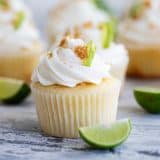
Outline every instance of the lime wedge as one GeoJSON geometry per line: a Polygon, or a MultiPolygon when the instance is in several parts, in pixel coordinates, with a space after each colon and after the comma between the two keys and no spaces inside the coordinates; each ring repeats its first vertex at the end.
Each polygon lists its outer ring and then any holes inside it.
{"type": "Polygon", "coordinates": [[[23,22],[25,18],[25,13],[22,11],[20,11],[16,13],[15,18],[13,21],[13,25],[16,30],[19,29],[23,22]]]}
{"type": "Polygon", "coordinates": [[[102,47],[104,48],[108,48],[113,40],[114,38],[114,37],[113,22],[109,21],[111,22],[107,22],[103,23],[100,25],[102,30],[102,47]]]}
{"type": "Polygon", "coordinates": [[[126,120],[120,120],[116,122],[109,126],[100,125],[91,127],[85,127],[79,128],[79,132],[80,136],[86,143],[95,148],[104,149],[110,149],[115,147],[121,144],[127,139],[130,134],[131,130],[131,123],[129,119],[124,119],[126,120]]]}
{"type": "Polygon", "coordinates": [[[88,58],[84,59],[83,64],[86,66],[90,67],[92,63],[94,56],[95,56],[96,48],[95,43],[94,45],[93,41],[91,41],[87,43],[87,57],[88,58]]]}
{"type": "Polygon", "coordinates": [[[4,0],[0,0],[0,8],[8,10],[6,9],[9,9],[9,5],[8,1],[4,0]]]}
{"type": "Polygon", "coordinates": [[[24,81],[12,79],[6,78],[0,78],[0,101],[1,101],[8,104],[16,104],[21,102],[29,95],[30,91],[30,90],[29,86],[25,83],[24,82],[24,81]]]}
{"type": "Polygon", "coordinates": [[[135,3],[131,8],[130,13],[130,17],[132,18],[136,18],[140,16],[141,16],[142,12],[143,14],[144,8],[144,4],[141,2],[137,2],[139,3],[135,3]]]}
{"type": "Polygon", "coordinates": [[[109,6],[108,3],[103,0],[91,0],[91,3],[92,1],[94,5],[99,9],[100,9],[104,11],[108,14],[113,15],[113,12],[109,6]]]}
{"type": "Polygon", "coordinates": [[[137,102],[140,106],[144,108],[147,112],[156,114],[160,114],[160,89],[155,88],[139,87],[140,88],[135,88],[134,91],[134,95],[137,102]]]}

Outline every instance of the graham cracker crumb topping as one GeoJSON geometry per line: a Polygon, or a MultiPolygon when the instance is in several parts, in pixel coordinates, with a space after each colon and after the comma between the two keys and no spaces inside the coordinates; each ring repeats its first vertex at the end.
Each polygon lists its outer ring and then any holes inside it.
{"type": "Polygon", "coordinates": [[[66,38],[63,38],[60,43],[59,46],[64,48],[68,47],[66,45],[66,38]]]}
{"type": "Polygon", "coordinates": [[[78,57],[82,59],[88,58],[87,57],[87,47],[85,46],[78,46],[75,48],[75,52],[78,57]]]}
{"type": "Polygon", "coordinates": [[[92,22],[89,21],[83,24],[83,26],[84,28],[89,29],[93,27],[93,26],[92,22]]]}
{"type": "Polygon", "coordinates": [[[73,38],[80,38],[81,37],[81,33],[79,27],[75,26],[77,27],[74,27],[74,33],[73,38]]]}
{"type": "Polygon", "coordinates": [[[146,7],[150,7],[151,5],[151,0],[144,0],[144,4],[146,7]]]}

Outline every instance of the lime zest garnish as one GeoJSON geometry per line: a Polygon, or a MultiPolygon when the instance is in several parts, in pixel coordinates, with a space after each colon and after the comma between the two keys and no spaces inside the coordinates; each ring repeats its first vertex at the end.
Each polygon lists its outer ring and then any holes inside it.
{"type": "Polygon", "coordinates": [[[87,48],[87,58],[84,59],[83,64],[86,66],[90,67],[91,65],[96,52],[96,47],[94,43],[92,42],[94,41],[89,41],[86,46],[87,48]]]}
{"type": "Polygon", "coordinates": [[[102,30],[102,47],[104,48],[108,48],[109,47],[111,42],[114,40],[114,35],[113,24],[110,20],[110,22],[105,22],[100,25],[100,26],[102,30]]]}
{"type": "Polygon", "coordinates": [[[25,13],[22,11],[20,11],[16,13],[15,18],[13,21],[13,25],[16,30],[19,29],[23,22],[25,18],[25,13]]]}
{"type": "Polygon", "coordinates": [[[133,18],[137,18],[141,16],[143,12],[145,6],[144,5],[142,2],[141,2],[134,4],[131,8],[130,13],[130,17],[133,18]]]}
{"type": "Polygon", "coordinates": [[[9,9],[9,5],[7,1],[8,0],[0,0],[0,8],[5,9],[9,9]]]}

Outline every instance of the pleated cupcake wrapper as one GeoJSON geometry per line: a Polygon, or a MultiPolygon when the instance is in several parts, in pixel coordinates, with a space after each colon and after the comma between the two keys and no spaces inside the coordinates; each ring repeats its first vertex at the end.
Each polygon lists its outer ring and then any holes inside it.
{"type": "Polygon", "coordinates": [[[11,55],[13,54],[10,54],[6,55],[0,55],[0,76],[8,77],[12,78],[21,79],[26,81],[29,82],[31,78],[31,75],[39,60],[40,56],[40,54],[17,54],[11,55]]]}
{"type": "Polygon", "coordinates": [[[45,90],[37,89],[33,87],[32,88],[34,97],[35,97],[38,115],[40,124],[43,131],[48,134],[52,136],[61,137],[73,138],[77,138],[79,134],[78,133],[78,128],[84,126],[90,126],[98,124],[103,124],[107,125],[115,121],[116,119],[117,108],[117,104],[119,92],[120,85],[115,86],[117,87],[112,88],[112,90],[105,90],[105,87],[101,92],[100,90],[97,94],[92,92],[84,95],[80,95],[75,93],[75,95],[66,93],[68,94],[63,93],[63,94],[54,93],[49,91],[45,92],[45,90]]]}

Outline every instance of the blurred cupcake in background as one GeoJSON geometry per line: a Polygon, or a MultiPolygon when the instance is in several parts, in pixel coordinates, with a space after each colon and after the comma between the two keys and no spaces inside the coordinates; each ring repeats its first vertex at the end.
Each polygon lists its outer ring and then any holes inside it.
{"type": "Polygon", "coordinates": [[[84,23],[89,21],[94,22],[98,22],[105,21],[110,18],[106,14],[106,13],[101,10],[98,9],[94,3],[91,2],[93,1],[87,0],[74,0],[76,1],[71,0],[67,0],[65,1],[59,2],[49,13],[48,23],[47,30],[50,43],[52,45],[60,36],[63,37],[61,34],[62,34],[68,29],[75,27],[76,25],[80,25],[84,23]]]}
{"type": "Polygon", "coordinates": [[[1,0],[0,3],[0,69],[0,76],[8,77],[25,80],[25,81],[29,82],[31,77],[32,72],[35,67],[37,64],[43,48],[41,43],[39,37],[38,33],[33,23],[30,11],[28,9],[20,0],[1,0]]]}
{"type": "Polygon", "coordinates": [[[90,41],[91,40],[93,40],[95,44],[97,49],[97,53],[101,56],[106,63],[107,64],[111,64],[111,74],[115,77],[121,80],[123,80],[124,79],[127,68],[128,62],[128,56],[127,51],[123,45],[114,43],[114,38],[115,32],[113,22],[110,17],[110,16],[105,13],[97,8],[96,8],[94,4],[89,1],[79,0],[80,1],[75,1],[71,3],[63,4],[63,3],[58,6],[51,13],[49,21],[49,25],[50,43],[55,43],[53,44],[57,45],[63,36],[68,36],[74,38],[79,38],[83,39],[86,43],[90,41]],[[58,8],[62,8],[60,9],[58,11],[58,8]]]}
{"type": "Polygon", "coordinates": [[[138,77],[146,77],[150,78],[155,77],[160,77],[160,60],[159,62],[160,56],[160,8],[160,1],[158,0],[140,0],[135,2],[135,4],[131,7],[130,11],[127,16],[124,20],[120,25],[119,27],[118,40],[119,41],[125,44],[129,51],[130,61],[128,71],[128,75],[138,77]]]}
{"type": "Polygon", "coordinates": [[[43,131],[48,134],[52,136],[74,138],[78,138],[78,128],[84,126],[91,126],[97,124],[103,124],[108,125],[116,120],[117,106],[119,94],[120,86],[120,81],[110,76],[109,71],[109,65],[106,65],[96,52],[95,44],[91,41],[87,43],[80,39],[75,39],[68,37],[62,39],[60,44],[57,46],[50,52],[42,58],[38,66],[35,70],[32,77],[32,89],[35,100],[40,124],[43,131]]]}

